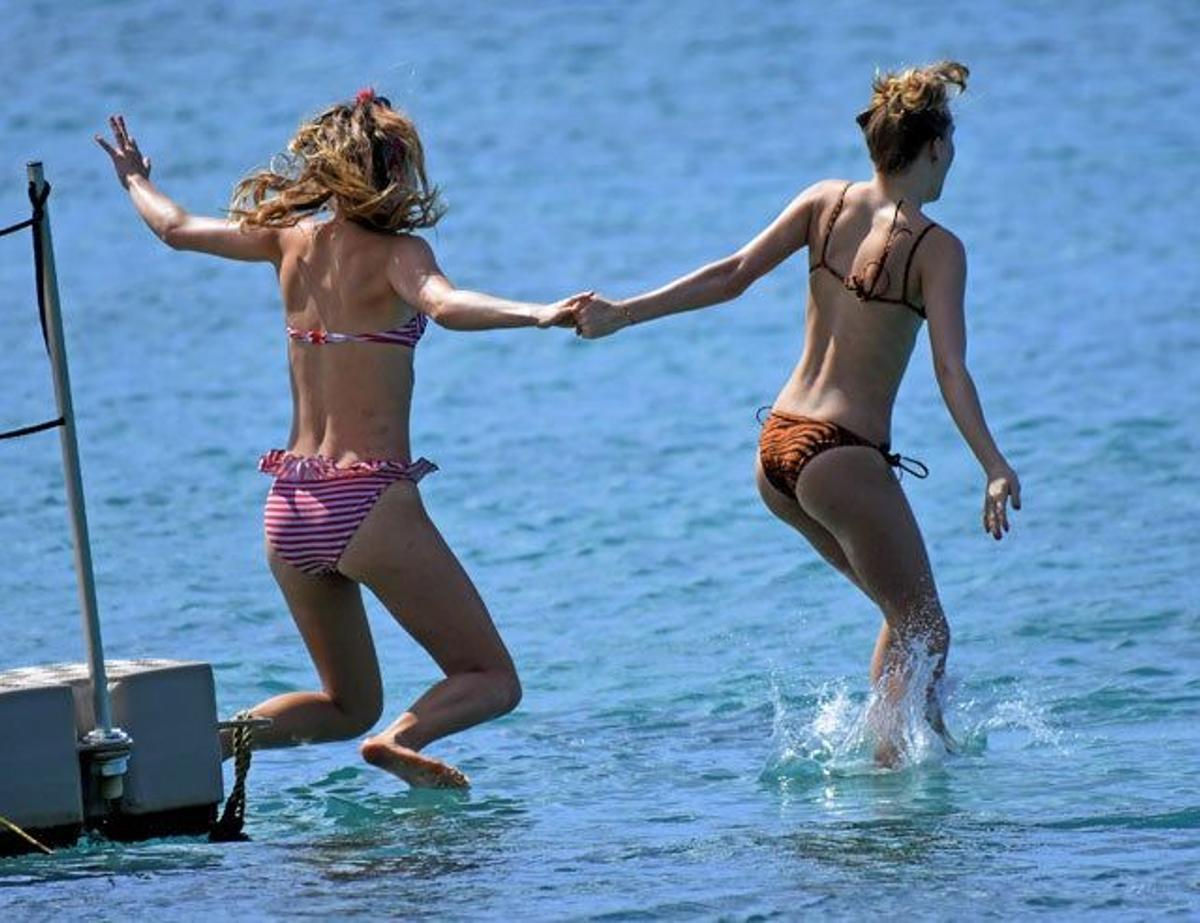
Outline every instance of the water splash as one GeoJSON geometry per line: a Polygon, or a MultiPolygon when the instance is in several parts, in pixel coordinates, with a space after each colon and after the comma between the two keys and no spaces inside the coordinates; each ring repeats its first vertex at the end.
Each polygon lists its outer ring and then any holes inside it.
{"type": "Polygon", "coordinates": [[[979,755],[986,749],[990,732],[1013,731],[1027,735],[1027,746],[1034,747],[1045,746],[1052,747],[1063,755],[1068,755],[1067,735],[1064,730],[1053,725],[1045,707],[1032,696],[1019,690],[1015,694],[1009,689],[1009,697],[996,701],[988,701],[986,697],[967,699],[956,704],[955,710],[958,725],[963,729],[961,733],[961,749],[964,754],[979,755]]]}
{"type": "Polygon", "coordinates": [[[930,724],[923,690],[934,673],[933,657],[918,657],[901,701],[890,703],[880,691],[854,692],[845,678],[824,683],[807,693],[788,696],[781,674],[774,670],[769,678],[773,713],[771,754],[760,776],[765,782],[792,783],[937,766],[954,757],[980,757],[987,748],[989,732],[1015,731],[1028,737],[1027,746],[1050,746],[1063,751],[1065,733],[1051,723],[1044,708],[1031,696],[1006,684],[994,697],[985,688],[968,698],[959,694],[959,681],[945,676],[936,686],[936,701],[944,718],[947,734],[939,734],[930,724]],[[892,740],[897,758],[891,767],[881,765],[877,758],[881,740],[892,740]]]}

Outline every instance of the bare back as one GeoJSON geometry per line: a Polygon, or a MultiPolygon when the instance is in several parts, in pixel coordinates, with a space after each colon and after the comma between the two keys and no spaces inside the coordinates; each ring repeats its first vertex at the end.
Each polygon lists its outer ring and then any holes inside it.
{"type": "Polygon", "coordinates": [[[811,219],[807,244],[811,253],[804,353],[777,400],[776,407],[801,415],[836,422],[878,443],[889,440],[892,408],[899,385],[908,364],[923,317],[920,278],[923,233],[935,226],[913,205],[898,207],[865,184],[830,183],[811,219]]]}
{"type": "MultiPolygon", "coordinates": [[[[298,454],[327,456],[342,464],[365,459],[410,459],[409,417],[414,375],[414,349],[402,345],[361,342],[315,344],[289,338],[288,349],[294,419],[287,449],[298,454]]],[[[277,269],[287,325],[300,330],[333,333],[369,333],[399,328],[414,317],[416,311],[399,299],[388,279],[387,266],[392,259],[403,258],[403,238],[372,232],[337,218],[319,223],[306,220],[281,234],[282,257],[277,269]]]]}

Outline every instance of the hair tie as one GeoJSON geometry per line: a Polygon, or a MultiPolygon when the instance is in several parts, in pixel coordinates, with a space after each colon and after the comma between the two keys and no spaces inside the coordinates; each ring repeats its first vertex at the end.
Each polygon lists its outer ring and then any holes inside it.
{"type": "Polygon", "coordinates": [[[364,105],[373,102],[376,98],[374,87],[368,86],[358,90],[355,99],[357,105],[364,105]]]}

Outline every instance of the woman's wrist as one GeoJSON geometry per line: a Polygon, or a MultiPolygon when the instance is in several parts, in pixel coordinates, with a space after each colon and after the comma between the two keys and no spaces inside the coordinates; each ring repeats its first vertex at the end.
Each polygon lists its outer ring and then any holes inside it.
{"type": "Polygon", "coordinates": [[[635,324],[637,320],[628,301],[624,300],[619,300],[612,303],[614,307],[623,321],[623,326],[631,326],[635,324]]]}
{"type": "Polygon", "coordinates": [[[143,173],[130,173],[118,178],[127,192],[133,194],[136,188],[149,192],[155,190],[148,175],[143,173]]]}
{"type": "Polygon", "coordinates": [[[991,460],[983,465],[985,474],[989,480],[1006,475],[1012,470],[1007,461],[1001,455],[996,458],[991,460]]]}

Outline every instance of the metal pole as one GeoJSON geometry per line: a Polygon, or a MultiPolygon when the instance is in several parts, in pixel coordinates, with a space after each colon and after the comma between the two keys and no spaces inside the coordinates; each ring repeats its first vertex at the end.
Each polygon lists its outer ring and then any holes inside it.
{"type": "MultiPolygon", "coordinates": [[[[92,688],[96,727],[84,740],[105,750],[120,749],[123,743],[127,754],[128,737],[118,729],[113,729],[94,580],[65,345],[48,210],[44,206],[43,217],[34,230],[41,238],[43,272],[39,284],[42,288],[46,314],[46,328],[58,408],[64,423],[60,430],[63,469],[74,542],[74,555],[92,688]]],[[[114,760],[101,762],[101,775],[115,778],[118,797],[121,776],[125,768],[123,756],[114,760]]],[[[30,161],[27,165],[27,176],[40,196],[45,188],[42,163],[30,161]]]]}

